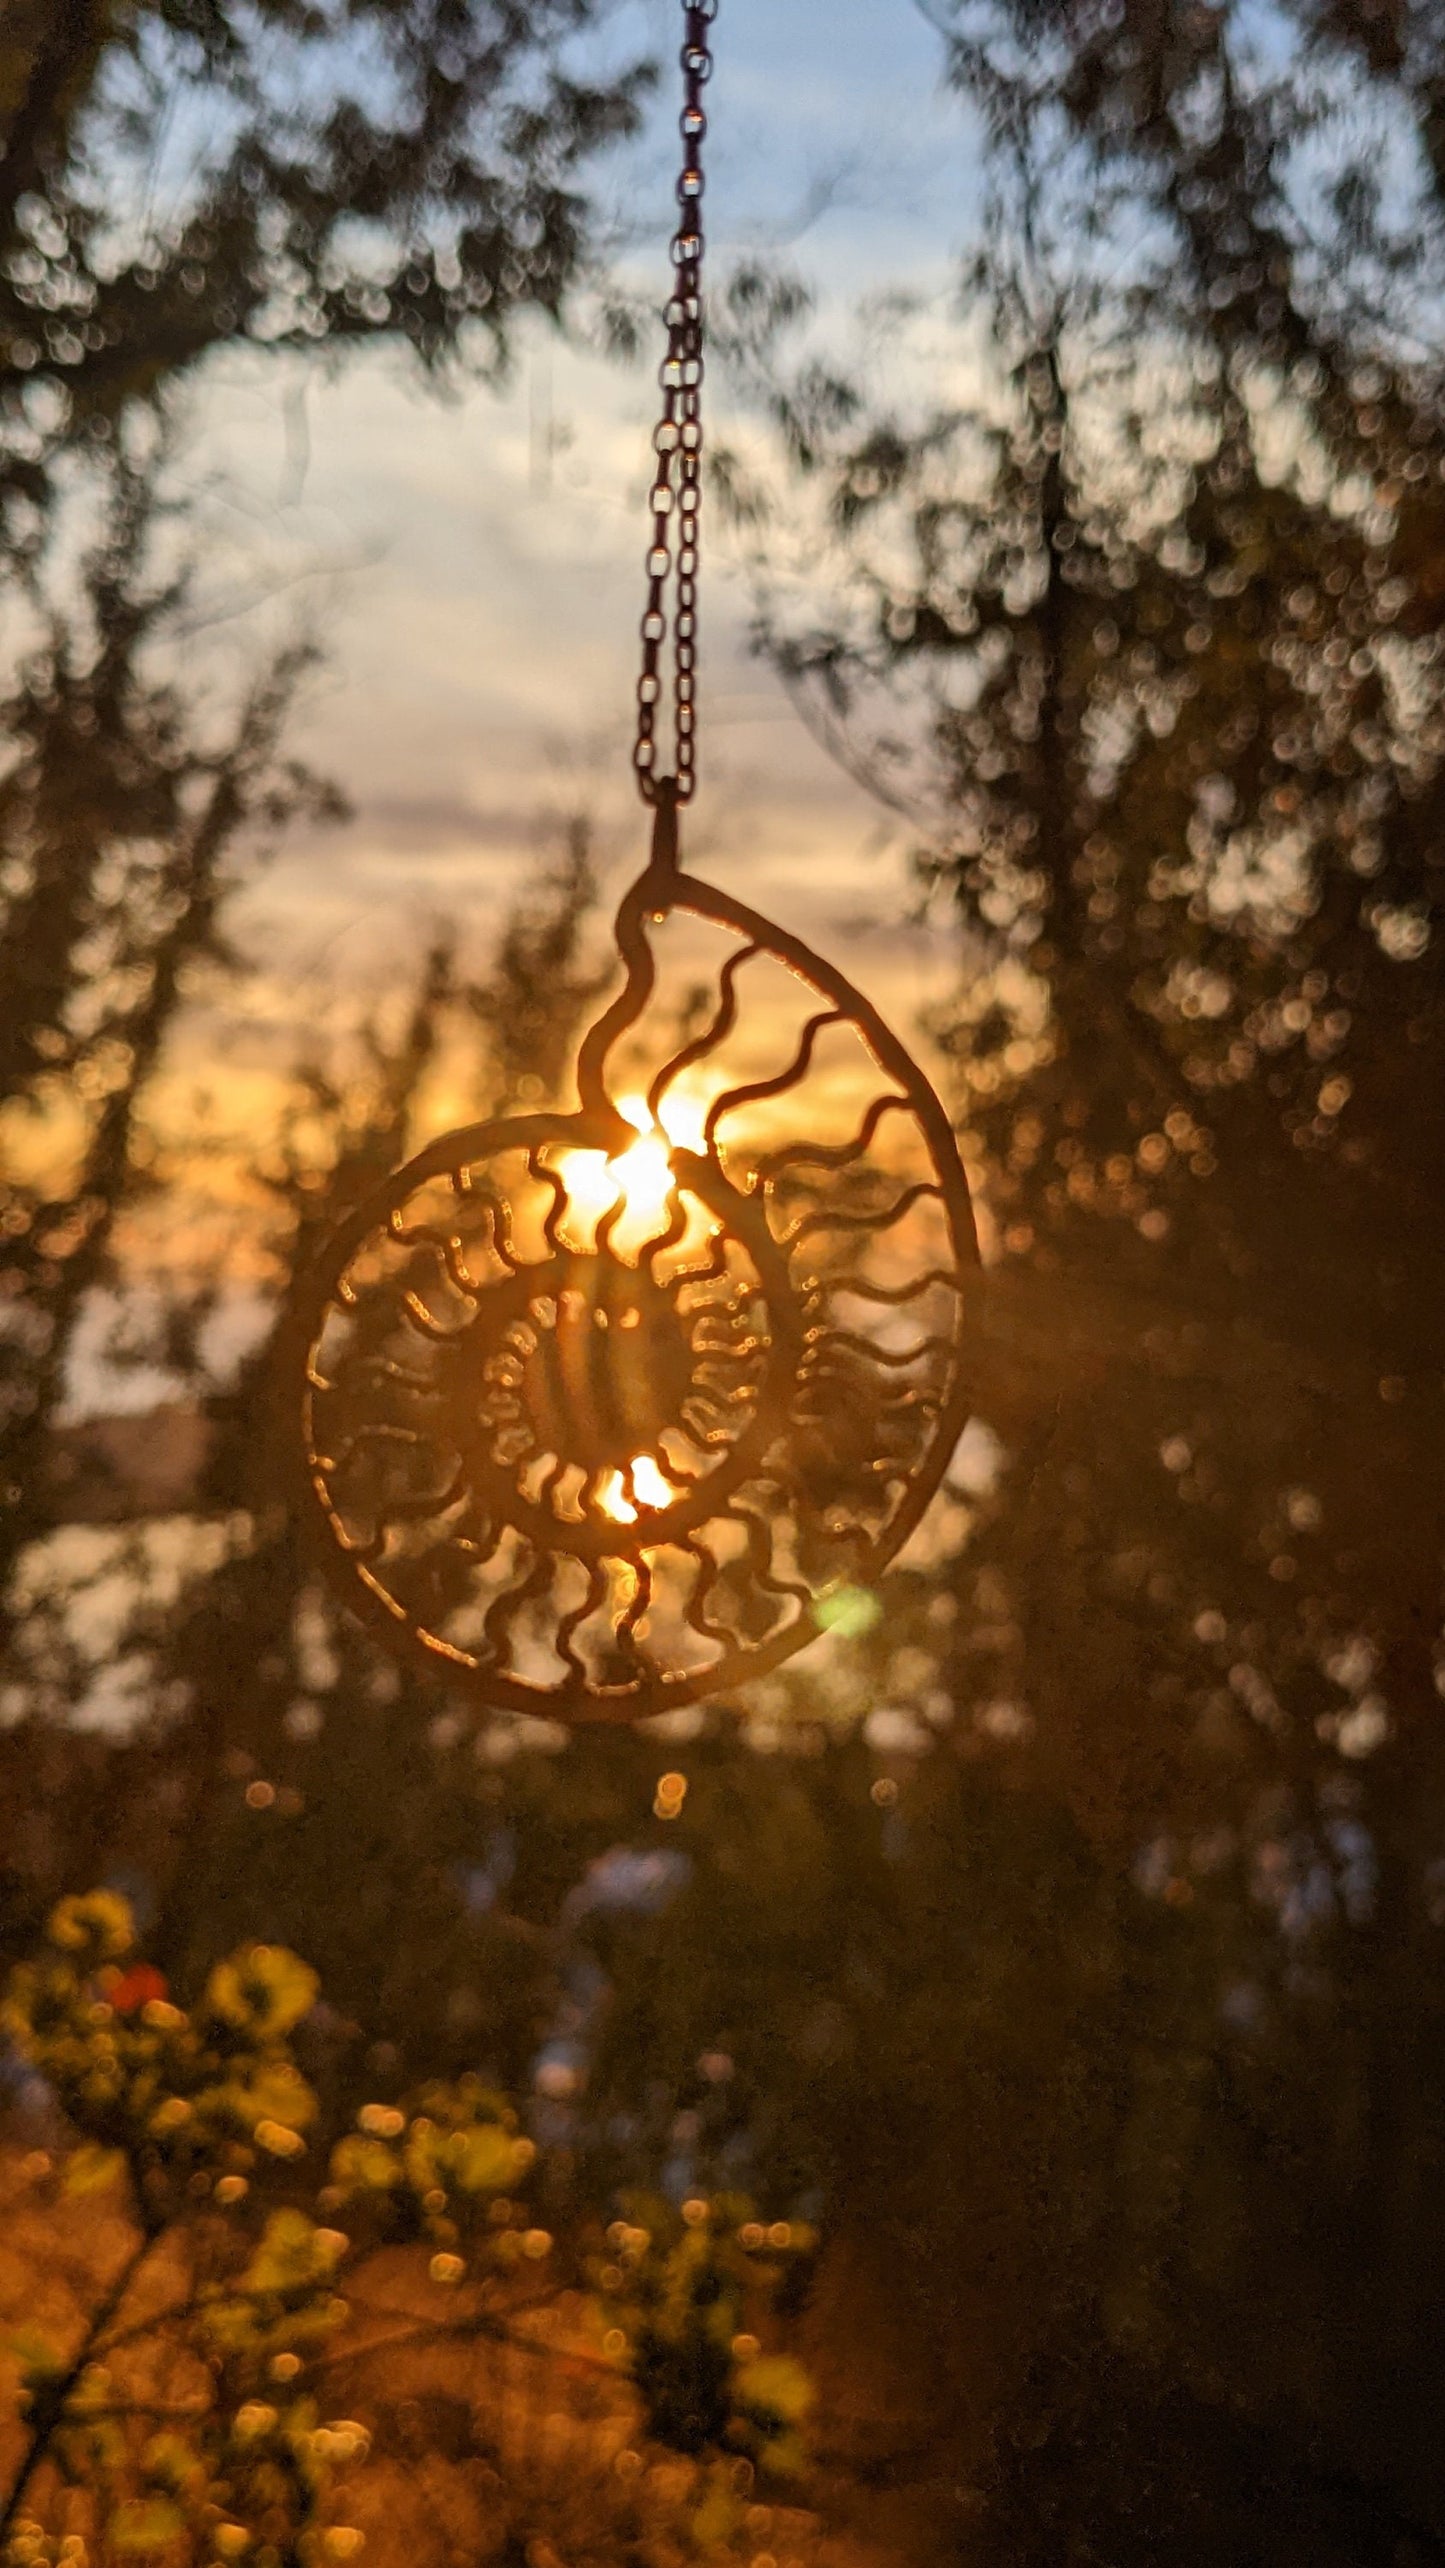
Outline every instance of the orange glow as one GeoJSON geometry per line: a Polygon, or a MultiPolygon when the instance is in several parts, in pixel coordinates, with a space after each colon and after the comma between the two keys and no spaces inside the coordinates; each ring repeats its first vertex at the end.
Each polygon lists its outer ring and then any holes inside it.
{"type": "Polygon", "coordinates": [[[654,1816],[664,1821],[676,1821],[681,1815],[688,1788],[687,1777],[679,1772],[669,1772],[660,1777],[657,1783],[653,1805],[654,1816]]]}
{"type": "MultiPolygon", "coordinates": [[[[671,1147],[701,1153],[704,1149],[708,1103],[706,1097],[689,1089],[683,1082],[670,1088],[661,1100],[657,1123],[671,1147]]],[[[623,1099],[620,1110],[643,1131],[653,1129],[644,1100],[623,1099]]]]}
{"type": "Polygon", "coordinates": [[[604,1477],[598,1488],[597,1503],[603,1513],[613,1522],[624,1525],[636,1523],[638,1512],[627,1497],[624,1476],[620,1471],[613,1470],[604,1477]]]}
{"type": "Polygon", "coordinates": [[[633,1491],[643,1507],[664,1508],[672,1504],[678,1494],[651,1455],[643,1455],[634,1459],[631,1472],[633,1491]]]}
{"type": "Polygon", "coordinates": [[[670,1150],[664,1135],[655,1131],[644,1134],[636,1143],[607,1165],[628,1221],[653,1223],[662,1218],[675,1189],[670,1150]]]}
{"type": "Polygon", "coordinates": [[[672,1504],[678,1493],[667,1479],[653,1456],[644,1454],[633,1459],[627,1474],[615,1469],[605,1476],[599,1488],[597,1502],[603,1513],[618,1524],[629,1525],[638,1522],[639,1505],[633,1503],[634,1497],[644,1509],[662,1509],[672,1504]]]}
{"type": "Polygon", "coordinates": [[[639,1140],[609,1159],[602,1151],[565,1151],[556,1162],[569,1199],[569,1208],[590,1225],[618,1208],[624,1230],[638,1244],[664,1222],[676,1188],[670,1151],[679,1138],[651,1120],[645,1100],[636,1096],[619,1099],[619,1110],[638,1130],[639,1140]]]}

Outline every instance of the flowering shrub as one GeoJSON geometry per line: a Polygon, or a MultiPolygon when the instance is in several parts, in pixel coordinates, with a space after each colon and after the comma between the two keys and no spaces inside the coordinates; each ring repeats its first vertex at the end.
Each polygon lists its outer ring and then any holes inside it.
{"type": "Polygon", "coordinates": [[[317,2102],[290,2053],[288,2040],[316,1997],[316,1977],[289,1951],[251,1945],[216,1966],[194,2011],[173,2004],[161,1973],[135,1955],[134,1922],[124,1899],[104,1891],[62,1901],[50,1917],[45,1953],[12,1974],[0,2019],[4,2032],[50,2084],[80,2138],[65,2162],[64,2186],[72,2195],[125,2180],[137,2235],[90,2315],[79,2348],[64,2351],[34,2330],[14,2341],[30,2438],[19,2472],[0,2510],[0,2554],[7,2568],[86,2568],[87,2542],[73,2533],[59,2544],[29,2506],[41,2467],[90,2495],[96,2556],[288,2568],[344,2559],[361,2544],[352,2527],[328,2520],[336,2475],[367,2446],[359,2425],[322,2421],[311,2373],[316,2355],[348,2313],[335,2281],[351,2240],[275,2196],[284,2173],[304,2153],[317,2102]],[[165,2300],[166,2395],[154,2391],[156,2321],[125,2324],[127,2307],[146,2260],[184,2229],[187,2288],[165,2300]]]}
{"type": "MultiPolygon", "coordinates": [[[[131,1910],[118,1894],[101,1890],[56,1906],[41,1956],[13,1971],[0,2011],[0,2031],[48,2082],[76,2134],[60,2179],[67,2194],[124,2188],[130,2241],[70,2346],[30,2329],[12,2340],[29,2439],[0,2513],[0,2568],[89,2568],[128,2559],[162,2568],[331,2568],[361,2550],[362,2531],[345,2520],[346,2473],[369,2449],[366,2429],[323,2408],[327,2351],[351,2312],[344,2288],[348,2263],[383,2241],[420,2246],[435,2284],[466,2287],[457,2330],[505,2335],[524,2280],[544,2281],[555,2242],[531,2217],[525,2195],[537,2153],[510,2107],[475,2078],[428,2085],[401,2103],[364,2105],[313,2190],[305,2164],[316,2133],[318,2102],[293,2056],[292,2037],[317,1998],[316,1976],[289,1950],[252,1943],[215,1965],[194,2008],[176,2005],[161,1972],[138,1954],[131,1910]],[[73,2531],[77,2495],[90,2530],[73,2531]]],[[[652,2436],[677,2452],[712,2458],[707,2524],[727,2539],[736,2509],[726,2471],[796,2471],[809,2384],[788,2357],[764,2353],[751,2324],[812,2238],[798,2226],[763,2227],[740,2200],[649,2203],[612,2227],[596,2267],[606,2359],[635,2382],[652,2436]]]]}
{"type": "Polygon", "coordinates": [[[430,2084],[406,2107],[371,2104],[361,2109],[355,2132],[341,2140],[331,2155],[331,2181],[321,2200],[328,2209],[347,2213],[359,2233],[424,2241],[432,2245],[431,2279],[447,2283],[483,2279],[547,2257],[553,2244],[550,2234],[530,2222],[518,2196],[537,2154],[533,2142],[518,2133],[515,2113],[477,2078],[465,2077],[450,2086],[430,2084]]]}
{"type": "Polygon", "coordinates": [[[606,2252],[592,2261],[606,2329],[604,2348],[630,2375],[643,2401],[649,2429],[658,2440],[681,2452],[735,2452],[774,2476],[793,2476],[803,2465],[802,2427],[811,2403],[811,2386],[804,2368],[787,2355],[766,2353],[752,2326],[775,2296],[789,2265],[812,2253],[814,2234],[799,2223],[762,2224],[743,2197],[691,2197],[678,2209],[658,2198],[639,2199],[606,2233],[606,2252]]]}
{"type": "Polygon", "coordinates": [[[315,1975],[290,1952],[265,1946],[246,1947],[216,1967],[193,2014],[171,2003],[162,1974],[133,1957],[135,1930],[127,1902],[113,1892],[63,1899],[51,1916],[45,1956],[14,1971],[0,2016],[0,2026],[49,2082],[66,2114],[90,2144],[83,2166],[71,2173],[98,2182],[124,2172],[131,2178],[142,2226],[163,2225],[182,2194],[194,2200],[203,2190],[238,2200],[259,2161],[297,2158],[316,2112],[315,2098],[289,2053],[288,2038],[318,1994],[315,1975]]]}

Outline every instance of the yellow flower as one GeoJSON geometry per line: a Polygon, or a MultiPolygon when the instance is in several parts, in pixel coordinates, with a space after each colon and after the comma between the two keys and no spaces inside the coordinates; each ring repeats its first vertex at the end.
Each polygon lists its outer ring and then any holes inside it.
{"type": "Polygon", "coordinates": [[[277,2040],[289,2033],[313,2005],[320,1985],[316,1975],[305,1963],[284,1947],[257,1944],[245,1947],[215,1966],[207,1983],[206,2000],[212,2013],[234,2028],[263,2040],[277,2040]]]}
{"type": "Polygon", "coordinates": [[[103,1889],[63,1898],[52,1911],[47,1926],[48,1939],[59,1949],[85,1956],[96,1964],[116,1960],[133,1950],[136,1941],[133,1915],[129,1902],[119,1893],[103,1889]]]}

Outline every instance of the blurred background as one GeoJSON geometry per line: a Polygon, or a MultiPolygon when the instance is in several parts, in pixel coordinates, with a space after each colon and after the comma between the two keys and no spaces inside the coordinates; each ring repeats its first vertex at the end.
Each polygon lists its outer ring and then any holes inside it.
{"type": "Polygon", "coordinates": [[[319,1593],[298,1532],[273,1382],[288,1277],[334,1218],[421,1141],[525,1097],[558,1099],[610,963],[609,914],[644,847],[628,756],[676,122],[677,11],[662,0],[6,1],[0,39],[0,1940],[21,1956],[59,1894],[114,1884],[178,1989],[242,1936],[291,1944],[322,1976],[330,2100],[474,2068],[518,2098],[579,2205],[733,2184],[820,2237],[796,2337],[814,2381],[817,2484],[875,2558],[1025,2563],[1405,2563],[1445,2557],[1442,2459],[1445,1301],[1445,19],[1433,0],[837,0],[828,8],[722,0],[711,110],[702,772],[690,861],[831,956],[887,1012],[945,1094],[976,1191],[984,1249],[974,1420],[876,1618],[745,1697],[614,1736],[483,1714],[389,1664],[319,1593]]]}

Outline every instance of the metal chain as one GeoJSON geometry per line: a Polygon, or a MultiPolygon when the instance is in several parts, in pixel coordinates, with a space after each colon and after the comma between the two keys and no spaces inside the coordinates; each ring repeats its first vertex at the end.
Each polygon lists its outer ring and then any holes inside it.
{"type": "Polygon", "coordinates": [[[658,375],[664,401],[653,441],[657,462],[651,493],[652,539],[648,557],[648,597],[641,628],[643,646],[634,765],[644,802],[657,804],[663,780],[657,774],[656,720],[662,693],[661,656],[668,629],[666,598],[669,580],[676,579],[673,625],[674,800],[681,805],[692,799],[696,778],[696,651],[702,444],[701,399],[704,366],[701,273],[703,247],[701,150],[708,127],[702,94],[713,70],[709,34],[719,0],[684,0],[685,30],[680,59],[684,78],[684,104],[680,121],[684,158],[676,192],[681,215],[671,248],[675,277],[667,312],[667,349],[658,375]]]}

